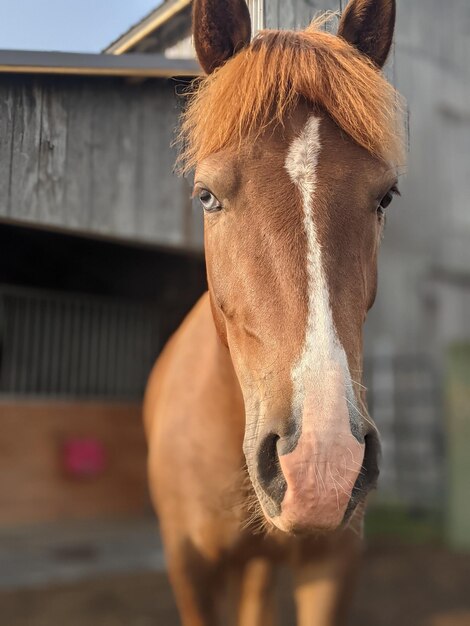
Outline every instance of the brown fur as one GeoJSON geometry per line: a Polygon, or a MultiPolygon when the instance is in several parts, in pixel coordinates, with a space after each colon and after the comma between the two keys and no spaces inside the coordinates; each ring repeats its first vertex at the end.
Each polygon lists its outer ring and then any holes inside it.
{"type": "Polygon", "coordinates": [[[251,41],[251,27],[250,18],[247,6],[244,0],[202,0],[193,4],[193,24],[198,33],[194,41],[198,59],[206,73],[210,73],[251,41]]]}
{"type": "Polygon", "coordinates": [[[349,4],[344,11],[338,35],[346,40],[363,54],[369,58],[380,68],[384,65],[388,56],[392,42],[396,16],[396,6],[394,0],[386,0],[379,2],[372,0],[362,0],[349,4]],[[376,36],[380,32],[380,37],[376,36]]]}

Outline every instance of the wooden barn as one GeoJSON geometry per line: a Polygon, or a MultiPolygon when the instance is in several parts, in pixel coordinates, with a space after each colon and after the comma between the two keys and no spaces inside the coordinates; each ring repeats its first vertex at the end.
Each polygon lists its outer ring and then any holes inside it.
{"type": "Polygon", "coordinates": [[[192,60],[169,60],[160,55],[115,56],[2,51],[0,55],[0,291],[0,525],[144,514],[148,507],[145,474],[145,451],[140,412],[142,394],[148,372],[164,341],[204,287],[201,218],[192,208],[189,182],[172,174],[176,153],[171,145],[180,105],[176,92],[199,69],[192,60]]]}

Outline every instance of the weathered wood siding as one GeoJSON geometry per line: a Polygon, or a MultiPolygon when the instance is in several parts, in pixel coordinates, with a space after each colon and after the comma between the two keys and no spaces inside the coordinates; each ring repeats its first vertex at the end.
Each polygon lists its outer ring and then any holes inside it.
{"type": "Polygon", "coordinates": [[[312,18],[319,13],[326,11],[341,11],[347,0],[264,0],[264,6],[265,28],[279,28],[286,29],[303,28],[308,25],[312,18]]]}
{"type": "Polygon", "coordinates": [[[390,208],[385,236],[380,257],[379,290],[377,302],[369,317],[368,348],[373,350],[373,344],[383,340],[394,346],[395,351],[423,351],[429,353],[440,370],[447,343],[470,338],[470,92],[470,6],[467,0],[449,0],[445,3],[435,0],[422,3],[411,0],[401,0],[398,4],[395,56],[395,74],[397,86],[408,102],[410,148],[407,174],[400,183],[402,195],[390,208]]]}
{"type": "Polygon", "coordinates": [[[137,83],[122,79],[98,78],[11,76],[0,76],[0,218],[24,223],[71,230],[93,235],[100,235],[184,248],[200,248],[202,244],[200,217],[192,212],[189,183],[173,174],[176,151],[171,146],[178,119],[178,104],[173,81],[153,80],[137,83]]]}

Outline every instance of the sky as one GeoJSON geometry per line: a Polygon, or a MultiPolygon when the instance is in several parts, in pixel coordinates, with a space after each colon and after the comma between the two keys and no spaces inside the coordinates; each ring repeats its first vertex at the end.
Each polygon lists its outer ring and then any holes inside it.
{"type": "Polygon", "coordinates": [[[162,0],[0,0],[0,49],[46,50],[53,51],[86,52],[99,52],[107,45],[159,4],[162,0]]]}

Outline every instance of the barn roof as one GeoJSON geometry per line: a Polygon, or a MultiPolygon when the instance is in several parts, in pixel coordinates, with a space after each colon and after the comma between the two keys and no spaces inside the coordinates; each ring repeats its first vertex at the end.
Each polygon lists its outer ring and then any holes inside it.
{"type": "Polygon", "coordinates": [[[121,76],[128,77],[160,77],[193,76],[200,74],[201,70],[198,64],[192,59],[173,59],[167,58],[161,54],[138,54],[126,55],[90,54],[55,52],[4,50],[0,50],[0,73],[30,73],[41,74],[121,76]]]}
{"type": "Polygon", "coordinates": [[[158,7],[149,13],[105,48],[103,52],[110,54],[119,55],[130,51],[142,41],[152,35],[159,29],[173,19],[173,20],[189,10],[192,0],[164,0],[158,7]]]}

